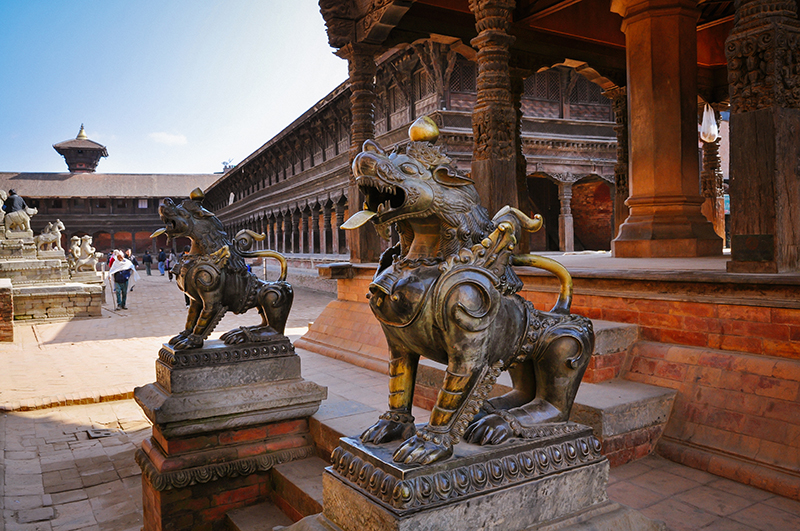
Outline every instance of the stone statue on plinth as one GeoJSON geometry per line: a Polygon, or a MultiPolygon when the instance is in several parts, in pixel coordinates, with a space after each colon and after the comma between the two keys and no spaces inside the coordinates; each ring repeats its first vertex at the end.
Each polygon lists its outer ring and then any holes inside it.
{"type": "Polygon", "coordinates": [[[38,213],[38,209],[28,207],[23,198],[17,194],[14,189],[10,189],[7,195],[4,191],[0,191],[0,197],[3,201],[2,209],[3,213],[4,235],[6,239],[12,239],[33,238],[33,232],[30,227],[30,218],[34,215],[38,213]]]}
{"type": "Polygon", "coordinates": [[[65,230],[65,226],[58,218],[55,223],[49,221],[40,234],[34,237],[34,240],[39,258],[57,258],[64,259],[64,250],[61,244],[61,232],[65,230]]]}
{"type": "Polygon", "coordinates": [[[178,350],[202,347],[204,341],[228,310],[240,314],[256,306],[262,318],[261,326],[241,327],[223,334],[220,338],[227,344],[250,343],[270,340],[277,334],[283,334],[293,299],[292,286],[285,281],[287,274],[287,264],[283,255],[271,250],[249,251],[255,241],[264,239],[265,235],[246,230],[241,231],[230,242],[219,219],[200,205],[204,195],[200,189],[195,189],[187,200],[178,205],[168,198],[160,205],[159,214],[166,227],[153,232],[153,238],[165,233],[169,238],[188,237],[192,242],[189,252],[183,254],[173,269],[179,288],[191,299],[185,329],[171,339],[168,344],[178,350]],[[281,274],[278,281],[267,282],[248,271],[244,258],[267,257],[277,259],[281,265],[281,274]]]}

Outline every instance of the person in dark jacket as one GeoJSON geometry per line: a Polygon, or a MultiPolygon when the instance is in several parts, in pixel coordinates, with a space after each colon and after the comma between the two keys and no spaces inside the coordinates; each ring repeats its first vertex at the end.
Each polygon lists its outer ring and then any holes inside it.
{"type": "Polygon", "coordinates": [[[153,263],[153,259],[149,252],[150,251],[145,251],[145,252],[142,259],[142,263],[144,264],[146,271],[147,276],[151,276],[151,268],[153,263]]]}
{"type": "Polygon", "coordinates": [[[163,249],[164,248],[160,248],[157,258],[158,266],[161,276],[165,276],[166,264],[167,256],[163,249]]]}
{"type": "Polygon", "coordinates": [[[17,211],[26,209],[28,207],[23,198],[17,194],[14,189],[9,189],[8,196],[4,203],[2,207],[5,213],[9,213],[17,211]]]}

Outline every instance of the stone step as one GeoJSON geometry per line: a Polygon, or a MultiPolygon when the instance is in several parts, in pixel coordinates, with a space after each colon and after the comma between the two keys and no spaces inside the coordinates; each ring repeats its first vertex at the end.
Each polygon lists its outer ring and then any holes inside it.
{"type": "Polygon", "coordinates": [[[273,480],[273,502],[294,521],[302,518],[322,511],[322,475],[329,462],[318,457],[312,457],[275,466],[272,472],[273,480]]]}
{"type": "Polygon", "coordinates": [[[277,526],[289,526],[294,522],[274,504],[270,502],[264,502],[259,504],[234,510],[227,513],[225,524],[226,531],[272,531],[277,526]]]}
{"type": "Polygon", "coordinates": [[[677,391],[674,390],[617,378],[607,382],[594,384],[583,382],[579,388],[571,415],[571,420],[593,427],[595,435],[603,443],[603,453],[607,456],[612,467],[617,466],[644,457],[652,452],[662,433],[669,417],[677,391]]]}

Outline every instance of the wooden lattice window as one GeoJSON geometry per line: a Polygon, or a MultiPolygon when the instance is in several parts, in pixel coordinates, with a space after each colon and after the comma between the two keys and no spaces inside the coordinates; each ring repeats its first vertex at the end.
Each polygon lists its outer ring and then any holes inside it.
{"type": "Polygon", "coordinates": [[[475,63],[466,60],[458,59],[455,64],[450,79],[450,92],[476,92],[477,72],[475,63]]]}
{"type": "Polygon", "coordinates": [[[529,98],[546,101],[560,101],[560,75],[558,71],[554,70],[548,70],[546,71],[537,73],[528,77],[524,81],[524,96],[529,98]]]}

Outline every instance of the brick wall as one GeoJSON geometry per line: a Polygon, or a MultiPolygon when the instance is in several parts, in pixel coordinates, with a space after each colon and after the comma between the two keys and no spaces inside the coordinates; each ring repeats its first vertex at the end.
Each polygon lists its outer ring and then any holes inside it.
{"type": "Polygon", "coordinates": [[[613,236],[613,203],[610,193],[610,184],[600,181],[580,182],[573,185],[571,205],[575,238],[583,244],[584,249],[595,250],[610,250],[610,243],[613,236]]]}
{"type": "Polygon", "coordinates": [[[13,321],[13,314],[14,310],[12,292],[12,283],[10,279],[0,279],[0,341],[5,342],[14,342],[13,321]]]}

